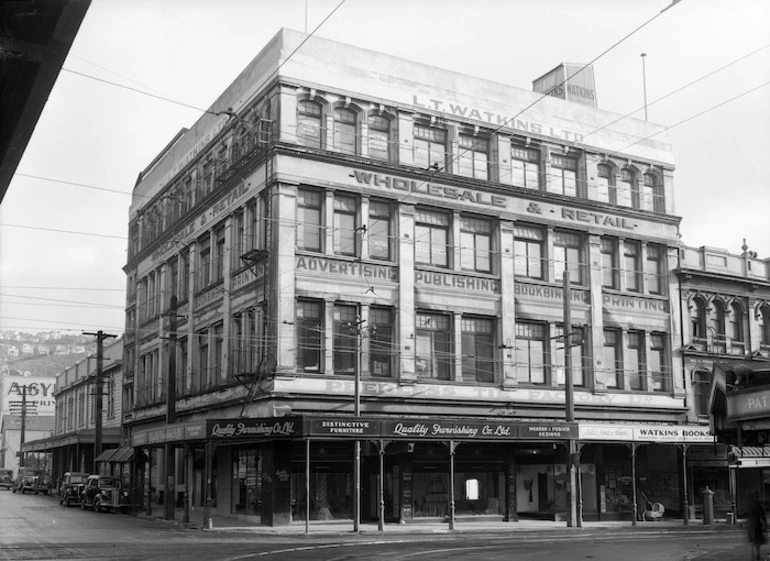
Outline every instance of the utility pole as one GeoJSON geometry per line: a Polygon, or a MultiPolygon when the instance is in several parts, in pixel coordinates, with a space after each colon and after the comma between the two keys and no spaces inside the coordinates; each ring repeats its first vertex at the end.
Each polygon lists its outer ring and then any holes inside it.
{"type": "MultiPolygon", "coordinates": [[[[572,341],[571,316],[571,288],[569,271],[565,268],[563,275],[563,326],[564,348],[565,390],[565,411],[566,421],[569,423],[574,421],[574,394],[571,353],[572,341]]],[[[568,478],[567,485],[567,527],[574,527],[582,525],[578,517],[576,495],[577,480],[575,460],[577,453],[576,442],[571,436],[568,441],[566,469],[568,478]]]]}
{"type": "Polygon", "coordinates": [[[25,467],[25,456],[22,450],[24,442],[25,444],[26,420],[27,409],[26,404],[26,395],[27,386],[22,384],[22,394],[21,417],[21,430],[20,434],[19,457],[19,467],[25,467]]]}
{"type": "MultiPolygon", "coordinates": [[[[168,316],[169,314],[169,355],[167,381],[166,418],[166,423],[170,425],[175,423],[176,381],[176,349],[177,327],[177,295],[172,295],[170,299],[168,316]]],[[[174,496],[175,488],[175,449],[170,443],[166,442],[165,447],[165,464],[166,484],[164,496],[164,519],[173,520],[175,512],[175,500],[174,496]]]]}
{"type": "MultiPolygon", "coordinates": [[[[357,533],[360,529],[361,505],[361,442],[357,438],[354,443],[354,499],[353,512],[354,516],[353,525],[353,531],[357,533]]],[[[355,325],[356,345],[355,380],[354,395],[354,414],[357,419],[361,416],[360,406],[361,397],[360,394],[361,372],[362,362],[361,358],[362,346],[362,326],[365,321],[358,318],[355,325]]]]}
{"type": "Polygon", "coordinates": [[[83,334],[97,337],[97,366],[95,396],[95,434],[93,462],[94,473],[98,471],[96,461],[102,450],[103,428],[102,418],[103,406],[103,376],[104,340],[108,338],[114,338],[118,335],[108,334],[100,330],[96,332],[84,332],[83,334]]]}

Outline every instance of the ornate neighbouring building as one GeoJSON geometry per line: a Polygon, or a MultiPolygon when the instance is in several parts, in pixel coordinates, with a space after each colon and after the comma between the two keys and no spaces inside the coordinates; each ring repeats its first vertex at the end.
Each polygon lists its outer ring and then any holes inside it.
{"type": "Polygon", "coordinates": [[[691,423],[708,420],[720,443],[709,452],[702,451],[689,457],[690,476],[696,490],[707,487],[714,492],[716,512],[731,512],[737,517],[748,513],[753,495],[758,492],[766,499],[770,493],[765,482],[770,472],[770,406],[767,396],[770,392],[770,259],[759,259],[744,243],[742,254],[738,255],[710,247],[682,247],[680,261],[676,272],[681,284],[682,336],[682,361],[692,405],[689,411],[691,423]]]}
{"type": "Polygon", "coordinates": [[[701,498],[689,477],[688,458],[708,455],[715,445],[706,418],[692,413],[692,385],[680,357],[683,333],[680,310],[678,217],[673,214],[673,155],[664,127],[571,102],[318,38],[282,29],[190,129],[183,129],[138,177],[130,210],[125,352],[127,420],[133,445],[147,454],[145,493],[149,509],[173,492],[175,505],[277,525],[308,519],[351,519],[356,507],[356,465],[360,465],[360,515],[362,520],[407,521],[448,516],[559,517],[568,511],[568,442],[577,442],[579,508],[584,519],[638,519],[656,502],[671,516],[689,516],[701,498]],[[568,419],[565,365],[571,361],[575,419],[568,419]]]}

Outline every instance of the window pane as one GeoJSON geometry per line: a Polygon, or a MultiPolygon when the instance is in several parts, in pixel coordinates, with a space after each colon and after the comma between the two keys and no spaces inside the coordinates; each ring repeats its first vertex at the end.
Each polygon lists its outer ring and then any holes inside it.
{"type": "Polygon", "coordinates": [[[335,374],[354,374],[356,369],[356,360],[358,352],[358,333],[359,327],[357,319],[357,310],[355,306],[351,306],[335,305],[334,309],[333,360],[334,370],[335,374]]]}
{"type": "Polygon", "coordinates": [[[321,303],[298,301],[296,313],[297,341],[297,357],[299,369],[309,372],[322,372],[321,361],[323,344],[322,307],[321,303]]]}
{"type": "Polygon", "coordinates": [[[393,347],[394,343],[393,332],[393,312],[389,309],[371,308],[369,316],[369,324],[371,328],[369,332],[370,342],[370,372],[372,376],[387,377],[392,376],[393,372],[393,360],[394,354],[393,347]]]}

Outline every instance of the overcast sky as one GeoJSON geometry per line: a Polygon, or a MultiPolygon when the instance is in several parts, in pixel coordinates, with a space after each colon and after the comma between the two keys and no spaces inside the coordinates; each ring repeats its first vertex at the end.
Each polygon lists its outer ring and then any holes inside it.
{"type": "MultiPolygon", "coordinates": [[[[200,112],[65,71],[61,72],[0,210],[0,329],[39,331],[54,329],[123,332],[127,220],[130,194],[138,174],[182,127],[189,127],[201,116],[200,112]]],[[[770,85],[770,2],[763,0],[683,0],[594,63],[599,108],[643,118],[642,51],[645,55],[649,120],[669,127],[675,156],[675,201],[685,245],[706,245],[740,253],[743,238],[763,258],[770,257],[770,85]],[[652,102],[726,65],[731,66],[658,103],[652,102]]],[[[561,62],[587,63],[669,5],[669,0],[349,0],[316,32],[319,36],[527,89],[534,80],[561,62]]],[[[93,0],[63,68],[206,109],[282,26],[310,33],[340,2],[336,0],[93,0]]]]}

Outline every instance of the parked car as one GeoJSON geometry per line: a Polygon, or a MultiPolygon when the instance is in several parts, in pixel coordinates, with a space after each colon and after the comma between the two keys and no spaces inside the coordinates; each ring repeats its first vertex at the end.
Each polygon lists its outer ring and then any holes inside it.
{"type": "Polygon", "coordinates": [[[10,491],[13,485],[13,471],[10,469],[0,468],[0,487],[3,487],[10,491]]]}
{"type": "Polygon", "coordinates": [[[42,470],[23,467],[20,467],[12,488],[13,493],[20,492],[23,494],[28,491],[37,494],[41,492],[47,493],[47,489],[44,483],[44,478],[42,470]]]}
{"type": "Polygon", "coordinates": [[[89,474],[82,472],[66,472],[63,477],[60,485],[59,492],[60,497],[59,502],[66,507],[72,504],[80,504],[82,490],[89,474]]]}
{"type": "Polygon", "coordinates": [[[81,494],[81,509],[92,508],[98,512],[105,510],[109,512],[114,509],[118,509],[124,513],[128,510],[129,502],[128,492],[124,490],[120,479],[111,476],[95,475],[90,475],[84,484],[81,494]]]}

